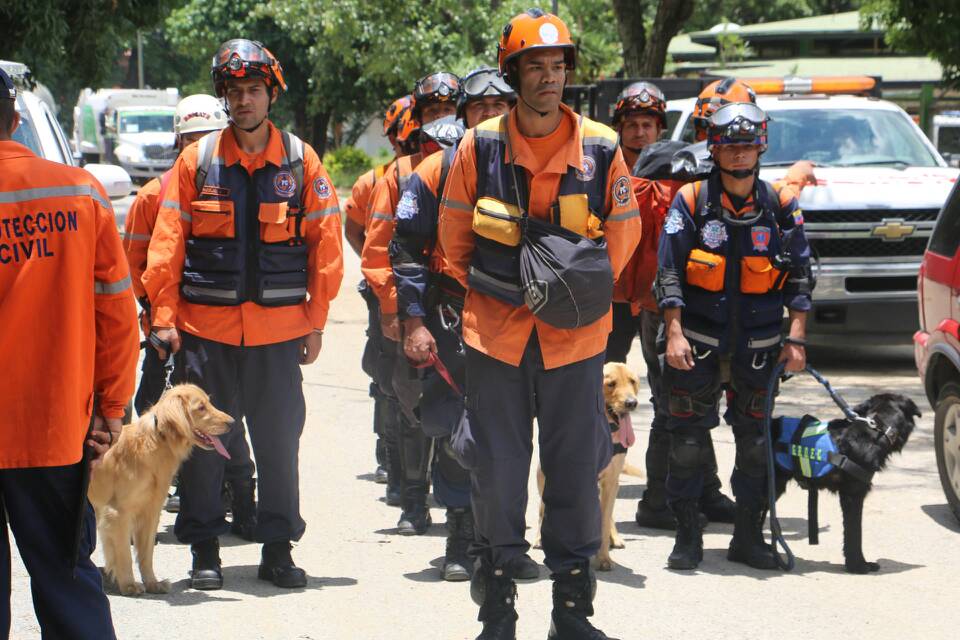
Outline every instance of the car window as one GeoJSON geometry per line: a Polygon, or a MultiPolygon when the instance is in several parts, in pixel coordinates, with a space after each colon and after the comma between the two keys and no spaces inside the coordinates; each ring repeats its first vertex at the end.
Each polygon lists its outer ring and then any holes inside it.
{"type": "Polygon", "coordinates": [[[949,153],[952,154],[960,154],[960,126],[942,126],[938,131],[937,138],[939,151],[943,154],[949,153]]]}
{"type": "Polygon", "coordinates": [[[692,143],[696,142],[696,133],[693,117],[688,117],[684,124],[680,137],[680,140],[688,143],[692,143]]]}
{"type": "Polygon", "coordinates": [[[173,132],[173,112],[134,112],[120,114],[119,133],[124,134],[130,134],[148,132],[173,132]]]}
{"type": "Polygon", "coordinates": [[[934,155],[926,145],[907,117],[896,111],[869,109],[787,109],[767,111],[772,119],[769,125],[769,147],[762,159],[763,164],[789,165],[798,160],[809,160],[823,166],[898,166],[934,167],[939,165],[934,155]]]}
{"type": "Polygon", "coordinates": [[[43,153],[37,133],[35,124],[26,109],[23,103],[22,98],[18,97],[16,103],[17,112],[20,116],[20,124],[13,135],[13,140],[27,147],[37,155],[43,158],[43,153]]]}
{"type": "Polygon", "coordinates": [[[954,256],[960,243],[960,182],[956,182],[939,216],[928,247],[929,250],[943,256],[950,257],[954,256]]]}
{"type": "Polygon", "coordinates": [[[44,110],[45,126],[47,126],[52,134],[56,142],[52,147],[50,151],[50,155],[47,159],[65,164],[71,164],[68,158],[67,151],[64,147],[59,125],[46,110],[44,110]],[[56,157],[52,156],[56,153],[56,157]]]}

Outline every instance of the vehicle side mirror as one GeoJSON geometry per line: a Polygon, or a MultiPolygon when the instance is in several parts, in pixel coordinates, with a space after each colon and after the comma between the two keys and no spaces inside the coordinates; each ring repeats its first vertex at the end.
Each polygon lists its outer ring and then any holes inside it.
{"type": "Polygon", "coordinates": [[[126,170],[121,167],[116,165],[91,163],[84,166],[83,168],[93,175],[102,185],[111,199],[120,199],[126,197],[130,194],[132,187],[132,181],[130,176],[126,170]]]}

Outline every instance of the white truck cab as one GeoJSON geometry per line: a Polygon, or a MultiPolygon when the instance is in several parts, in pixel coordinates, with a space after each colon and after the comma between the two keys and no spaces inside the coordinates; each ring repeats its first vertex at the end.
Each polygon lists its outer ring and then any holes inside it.
{"type": "Polygon", "coordinates": [[[953,166],[960,166],[960,111],[952,111],[933,116],[932,129],[932,141],[945,160],[953,166]]]}
{"type": "MultiPolygon", "coordinates": [[[[916,283],[919,265],[939,212],[960,172],[948,165],[908,114],[895,104],[880,99],[848,95],[792,94],[784,95],[759,95],[756,102],[769,116],[769,148],[761,158],[761,177],[768,181],[778,180],[797,159],[815,162],[817,185],[805,187],[799,200],[812,253],[813,270],[817,280],[807,326],[810,337],[826,343],[833,338],[847,341],[908,343],[917,325],[916,283]]],[[[694,129],[690,118],[696,99],[672,100],[668,105],[669,139],[693,141],[694,129]]]]}

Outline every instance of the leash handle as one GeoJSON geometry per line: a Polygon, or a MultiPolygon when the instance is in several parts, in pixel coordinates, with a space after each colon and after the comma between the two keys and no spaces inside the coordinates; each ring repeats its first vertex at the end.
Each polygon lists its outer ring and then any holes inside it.
{"type": "Polygon", "coordinates": [[[151,331],[147,339],[149,343],[159,350],[162,350],[167,353],[167,358],[164,362],[163,366],[165,374],[165,390],[169,390],[173,387],[172,380],[175,362],[171,343],[160,338],[155,332],[151,331]]]}

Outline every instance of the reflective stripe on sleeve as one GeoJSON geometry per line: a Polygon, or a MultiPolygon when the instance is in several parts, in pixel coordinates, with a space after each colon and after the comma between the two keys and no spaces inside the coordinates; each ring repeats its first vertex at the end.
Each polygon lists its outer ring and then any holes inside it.
{"type": "Polygon", "coordinates": [[[340,211],[339,207],[333,206],[320,210],[308,212],[306,213],[305,218],[308,222],[309,221],[332,215],[338,215],[340,211]]]}
{"type": "Polygon", "coordinates": [[[458,210],[469,212],[473,212],[474,209],[475,208],[465,203],[447,198],[444,198],[442,202],[442,206],[458,210]]]}
{"type": "Polygon", "coordinates": [[[148,242],[151,240],[151,236],[148,234],[142,234],[128,233],[124,232],[122,235],[123,240],[131,241],[148,242]]]}
{"type": "Polygon", "coordinates": [[[109,210],[113,211],[111,203],[106,199],[91,185],[65,185],[54,187],[42,187],[3,192],[0,192],[0,204],[10,204],[48,198],[79,196],[88,196],[95,200],[109,210]]]}
{"type": "Polygon", "coordinates": [[[624,221],[636,217],[640,215],[638,208],[636,208],[617,214],[608,216],[606,220],[608,222],[615,222],[624,221]]]}
{"type": "Polygon", "coordinates": [[[169,200],[165,200],[161,202],[161,208],[167,208],[179,211],[181,219],[187,222],[192,222],[192,215],[188,212],[185,211],[180,208],[180,203],[177,201],[169,200]]]}
{"type": "Polygon", "coordinates": [[[130,275],[116,282],[105,282],[97,280],[94,281],[94,293],[100,295],[107,295],[120,293],[132,287],[130,275]]]}
{"type": "Polygon", "coordinates": [[[374,219],[389,221],[393,219],[393,217],[391,214],[387,213],[374,212],[371,216],[374,219]]]}

